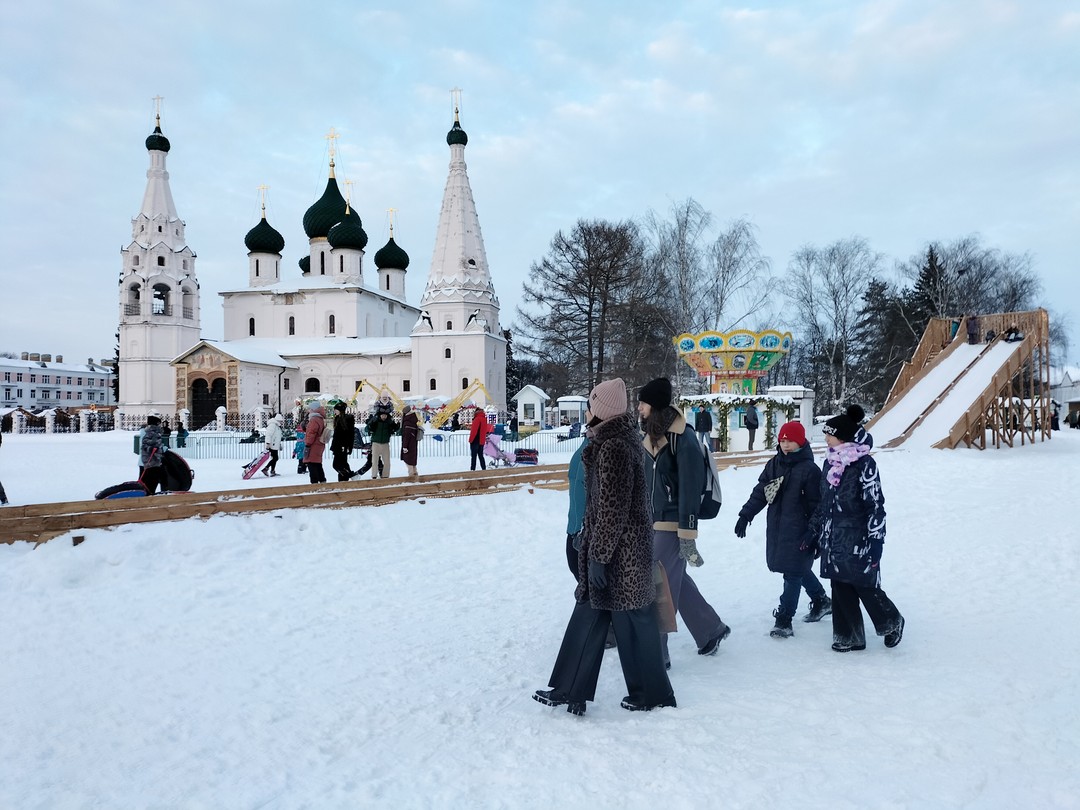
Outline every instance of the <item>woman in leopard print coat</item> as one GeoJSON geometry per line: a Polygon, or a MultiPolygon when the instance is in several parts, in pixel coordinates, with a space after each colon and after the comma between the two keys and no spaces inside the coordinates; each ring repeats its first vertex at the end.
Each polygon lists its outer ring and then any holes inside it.
{"type": "Polygon", "coordinates": [[[583,715],[587,701],[593,701],[609,626],[613,626],[628,693],[620,705],[631,711],[675,706],[675,699],[665,670],[655,604],[652,558],[652,515],[645,484],[644,453],[634,419],[628,412],[628,401],[624,381],[617,379],[598,384],[590,395],[588,417],[590,441],[582,455],[586,484],[586,506],[577,568],[578,584],[575,594],[575,606],[549,681],[550,690],[537,690],[533,699],[550,706],[566,706],[570,713],[583,715]]]}

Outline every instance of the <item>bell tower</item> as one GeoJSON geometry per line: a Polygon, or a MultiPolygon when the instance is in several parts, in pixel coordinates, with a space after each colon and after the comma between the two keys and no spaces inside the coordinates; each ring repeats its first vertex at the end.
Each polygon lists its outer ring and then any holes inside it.
{"type": "Polygon", "coordinates": [[[132,241],[121,250],[122,262],[119,285],[119,390],[118,411],[140,420],[153,409],[168,418],[175,413],[179,402],[185,402],[184,383],[178,383],[171,361],[200,340],[200,294],[195,269],[195,254],[186,243],[185,224],[177,214],[170,187],[166,161],[171,145],[161,130],[160,97],[156,97],[155,128],[145,142],[149,157],[146,186],[140,211],[132,220],[132,241]]]}

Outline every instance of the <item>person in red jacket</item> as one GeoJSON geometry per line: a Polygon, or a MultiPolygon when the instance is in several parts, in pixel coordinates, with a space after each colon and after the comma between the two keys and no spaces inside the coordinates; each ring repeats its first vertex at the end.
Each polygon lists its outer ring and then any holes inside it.
{"type": "Polygon", "coordinates": [[[471,453],[471,461],[470,470],[475,471],[478,458],[481,470],[486,470],[486,464],[483,451],[486,439],[491,432],[491,427],[484,412],[478,409],[474,414],[469,435],[469,441],[471,453]]]}

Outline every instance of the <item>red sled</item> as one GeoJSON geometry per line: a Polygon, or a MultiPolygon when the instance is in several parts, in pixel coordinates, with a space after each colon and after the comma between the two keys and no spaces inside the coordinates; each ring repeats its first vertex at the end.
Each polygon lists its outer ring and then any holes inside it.
{"type": "Polygon", "coordinates": [[[259,456],[247,464],[243,468],[243,479],[247,480],[253,477],[270,459],[270,451],[266,450],[259,456]]]}
{"type": "Polygon", "coordinates": [[[148,496],[148,489],[139,481],[131,481],[115,485],[102,490],[95,494],[95,499],[115,499],[135,497],[144,497],[148,496]]]}

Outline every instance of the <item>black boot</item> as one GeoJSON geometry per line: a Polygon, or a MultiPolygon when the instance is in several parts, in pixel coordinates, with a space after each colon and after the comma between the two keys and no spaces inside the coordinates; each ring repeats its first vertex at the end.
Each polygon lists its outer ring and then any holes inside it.
{"type": "Polygon", "coordinates": [[[555,707],[565,705],[568,712],[577,716],[583,715],[586,710],[585,702],[573,700],[563,693],[554,689],[549,690],[538,690],[533,694],[533,699],[544,705],[555,707]]]}
{"type": "Polygon", "coordinates": [[[791,623],[792,617],[784,612],[782,608],[777,608],[773,613],[775,620],[775,624],[773,628],[770,632],[770,636],[776,638],[787,638],[793,636],[793,632],[791,623]]]}
{"type": "Polygon", "coordinates": [[[650,705],[645,705],[636,701],[631,699],[630,696],[625,696],[621,702],[621,707],[629,711],[650,711],[657,708],[676,708],[677,705],[673,694],[656,704],[650,705]]]}
{"type": "Polygon", "coordinates": [[[898,645],[902,638],[905,622],[903,617],[901,616],[896,626],[891,630],[885,633],[884,638],[885,647],[892,648],[898,645]]]}
{"type": "Polygon", "coordinates": [[[827,595],[823,594],[819,597],[812,599],[811,603],[810,610],[803,618],[804,622],[819,622],[823,617],[832,613],[832,601],[827,595]]]}

